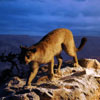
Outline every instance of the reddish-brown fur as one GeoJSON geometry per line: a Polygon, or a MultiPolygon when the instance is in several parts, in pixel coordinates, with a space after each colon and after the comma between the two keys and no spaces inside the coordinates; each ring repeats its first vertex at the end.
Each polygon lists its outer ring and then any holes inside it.
{"type": "Polygon", "coordinates": [[[34,79],[36,75],[40,64],[46,64],[46,63],[50,66],[48,67],[49,71],[49,75],[50,75],[49,77],[52,81],[54,74],[53,68],[54,66],[54,57],[55,55],[58,61],[58,73],[60,73],[60,69],[62,64],[62,59],[61,54],[60,56],[62,50],[64,50],[68,55],[73,57],[74,59],[74,66],[78,66],[77,51],[79,51],[84,45],[86,41],[86,38],[83,38],[79,47],[80,48],[76,48],[73,37],[72,32],[70,30],[62,28],[54,30],[49,33],[44,37],[36,44],[28,48],[24,47],[21,48],[26,51],[25,54],[25,61],[27,64],[31,62],[31,66],[32,70],[30,73],[29,77],[26,84],[29,85],[30,85],[32,80],[34,79]]]}

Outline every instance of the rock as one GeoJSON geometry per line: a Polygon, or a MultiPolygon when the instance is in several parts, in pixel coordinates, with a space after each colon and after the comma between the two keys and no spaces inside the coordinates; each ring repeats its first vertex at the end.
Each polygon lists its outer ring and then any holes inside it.
{"type": "MultiPolygon", "coordinates": [[[[39,76],[37,81],[36,83],[32,83],[32,86],[29,88],[23,88],[23,87],[25,84],[26,80],[24,79],[20,79],[19,77],[15,77],[11,78],[7,81],[0,87],[0,100],[99,100],[100,96],[100,71],[99,67],[100,63],[97,60],[93,59],[82,59],[84,60],[79,60],[81,66],[84,66],[82,67],[75,67],[69,66],[69,62],[68,64],[64,62],[63,66],[64,68],[61,69],[62,73],[62,76],[56,76],[54,79],[54,81],[49,81],[47,74],[46,75],[45,73],[43,77],[43,71],[46,73],[47,69],[47,66],[43,68],[41,68],[39,74],[36,76],[39,76]],[[64,67],[64,65],[65,65],[67,66],[64,67]],[[46,67],[46,71],[45,69],[46,67]],[[6,94],[3,94],[4,93],[6,94]]],[[[71,63],[70,65],[72,65],[71,63]]]]}
{"type": "Polygon", "coordinates": [[[6,98],[4,97],[1,99],[6,100],[40,100],[39,96],[35,93],[33,92],[29,92],[31,93],[26,93],[22,94],[14,95],[7,96],[6,98]]]}
{"type": "Polygon", "coordinates": [[[79,64],[84,67],[91,68],[100,69],[100,63],[95,59],[81,59],[80,61],[79,59],[79,64]]]}

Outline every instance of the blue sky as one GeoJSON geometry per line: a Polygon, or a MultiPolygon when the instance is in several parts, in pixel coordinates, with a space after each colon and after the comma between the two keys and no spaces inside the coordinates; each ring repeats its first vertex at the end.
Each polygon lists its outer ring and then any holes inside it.
{"type": "Polygon", "coordinates": [[[57,28],[66,28],[70,29],[73,33],[75,35],[85,35],[96,36],[100,36],[100,0],[0,0],[0,34],[16,34],[20,35],[24,34],[29,35],[44,35],[48,33],[50,31],[57,28]]]}

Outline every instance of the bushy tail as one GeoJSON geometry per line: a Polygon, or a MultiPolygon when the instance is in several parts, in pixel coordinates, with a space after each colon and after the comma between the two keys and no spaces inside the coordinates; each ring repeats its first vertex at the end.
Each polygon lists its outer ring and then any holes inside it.
{"type": "Polygon", "coordinates": [[[83,37],[81,40],[80,46],[77,48],[77,51],[80,51],[84,46],[87,41],[87,38],[83,37]]]}

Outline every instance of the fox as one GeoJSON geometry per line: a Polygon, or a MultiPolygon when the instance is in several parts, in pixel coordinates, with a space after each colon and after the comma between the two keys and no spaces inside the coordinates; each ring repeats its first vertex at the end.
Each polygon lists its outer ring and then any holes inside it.
{"type": "Polygon", "coordinates": [[[26,86],[30,86],[31,84],[31,83],[35,77],[39,69],[39,66],[42,64],[48,64],[48,77],[51,81],[55,77],[54,70],[54,58],[55,56],[58,62],[57,74],[60,74],[61,72],[61,68],[63,60],[62,56],[61,55],[62,50],[64,50],[66,54],[67,54],[72,57],[73,57],[74,63],[74,67],[78,67],[79,65],[77,56],[77,52],[81,50],[84,46],[87,40],[86,36],[85,38],[84,36],[81,40],[81,42],[78,48],[76,48],[72,32],[69,30],[65,28],[60,28],[56,29],[50,32],[41,39],[40,41],[33,45],[29,47],[22,46],[20,47],[21,49],[20,57],[22,62],[26,63],[24,64],[29,64],[30,66],[30,73],[28,77],[26,82],[26,86]]]}

